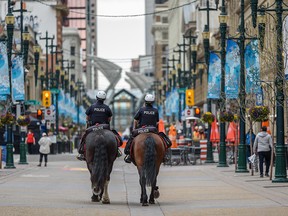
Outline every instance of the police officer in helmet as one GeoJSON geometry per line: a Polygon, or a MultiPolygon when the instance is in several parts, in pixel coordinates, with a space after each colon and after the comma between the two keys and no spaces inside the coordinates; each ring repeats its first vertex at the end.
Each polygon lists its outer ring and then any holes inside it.
{"type": "MultiPolygon", "coordinates": [[[[88,123],[87,124],[88,127],[93,126],[97,124],[109,124],[110,126],[110,122],[112,117],[112,112],[110,108],[105,103],[104,105],[104,101],[106,98],[106,93],[103,91],[98,91],[96,95],[96,99],[97,99],[96,103],[92,104],[86,111],[86,119],[88,123]]],[[[84,141],[86,136],[86,132],[82,138],[82,141],[79,146],[78,150],[79,154],[76,158],[80,160],[85,160],[84,153],[84,141]]],[[[121,141],[122,142],[121,138],[115,130],[111,130],[121,141]]]]}
{"type": "MultiPolygon", "coordinates": [[[[145,99],[145,106],[141,107],[138,111],[134,117],[134,119],[133,130],[145,126],[151,126],[153,127],[158,128],[159,116],[159,114],[158,109],[157,109],[153,107],[153,103],[155,100],[155,96],[151,94],[146,94],[145,99]]],[[[133,138],[130,138],[127,142],[124,152],[126,155],[125,159],[124,157],[125,162],[130,163],[131,163],[130,152],[130,148],[133,138]]]]}
{"type": "Polygon", "coordinates": [[[86,111],[86,119],[89,123],[89,126],[92,126],[98,123],[99,124],[110,124],[112,113],[111,109],[105,103],[104,105],[104,101],[106,98],[106,93],[103,91],[98,91],[96,97],[97,100],[96,103],[92,104],[86,111]]]}

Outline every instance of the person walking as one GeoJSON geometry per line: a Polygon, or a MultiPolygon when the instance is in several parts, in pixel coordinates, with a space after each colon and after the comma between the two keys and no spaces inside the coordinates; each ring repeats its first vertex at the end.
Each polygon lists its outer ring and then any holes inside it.
{"type": "Polygon", "coordinates": [[[33,145],[34,145],[36,144],[34,134],[31,129],[30,131],[29,129],[29,131],[25,140],[26,145],[27,143],[28,149],[28,153],[31,154],[32,154],[33,151],[32,150],[33,145]]]}
{"type": "MultiPolygon", "coordinates": [[[[251,152],[251,148],[253,151],[253,146],[256,136],[254,133],[252,128],[250,129],[249,130],[246,135],[246,148],[247,146],[246,153],[246,157],[249,164],[249,168],[251,169],[252,168],[252,164],[249,162],[248,158],[252,155],[251,152]],[[250,145],[250,143],[251,141],[252,145],[250,145]]],[[[255,171],[258,172],[258,166],[257,162],[258,164],[257,156],[254,161],[253,166],[255,167],[255,171]]]]}
{"type": "Polygon", "coordinates": [[[42,137],[40,139],[38,143],[39,143],[40,147],[39,151],[40,153],[40,157],[38,166],[41,167],[42,161],[44,156],[45,164],[45,168],[47,165],[48,159],[48,155],[50,152],[50,147],[52,143],[51,139],[49,137],[48,138],[46,133],[42,133],[42,137]]]}
{"type": "Polygon", "coordinates": [[[271,135],[267,133],[267,127],[265,126],[261,127],[262,131],[258,133],[255,139],[253,149],[254,153],[259,155],[259,161],[260,177],[263,177],[263,168],[264,158],[265,160],[265,168],[266,166],[265,172],[265,176],[269,177],[269,171],[271,156],[272,143],[272,139],[271,135]]]}

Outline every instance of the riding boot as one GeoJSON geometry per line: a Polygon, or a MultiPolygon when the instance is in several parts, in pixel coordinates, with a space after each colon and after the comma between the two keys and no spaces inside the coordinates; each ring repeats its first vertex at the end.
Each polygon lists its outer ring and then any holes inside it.
{"type": "Polygon", "coordinates": [[[125,162],[127,163],[131,163],[130,149],[133,138],[134,137],[130,137],[127,142],[125,147],[124,152],[126,155],[124,159],[125,162]]]}
{"type": "Polygon", "coordinates": [[[84,149],[85,141],[84,143],[86,132],[82,137],[80,141],[80,143],[78,149],[78,153],[79,153],[77,157],[76,158],[81,161],[85,161],[86,160],[84,154],[84,149]]]}

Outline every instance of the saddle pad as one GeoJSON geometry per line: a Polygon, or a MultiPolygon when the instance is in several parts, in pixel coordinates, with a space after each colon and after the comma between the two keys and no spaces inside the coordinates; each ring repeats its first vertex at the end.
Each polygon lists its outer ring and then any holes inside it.
{"type": "Polygon", "coordinates": [[[142,127],[144,128],[139,128],[132,131],[132,136],[135,137],[140,134],[145,133],[150,133],[148,132],[157,133],[157,129],[154,127],[142,127]]]}
{"type": "Polygon", "coordinates": [[[109,124],[97,124],[99,125],[95,125],[90,127],[86,129],[86,132],[87,134],[91,132],[92,131],[96,131],[106,129],[110,129],[110,128],[109,124]]]}

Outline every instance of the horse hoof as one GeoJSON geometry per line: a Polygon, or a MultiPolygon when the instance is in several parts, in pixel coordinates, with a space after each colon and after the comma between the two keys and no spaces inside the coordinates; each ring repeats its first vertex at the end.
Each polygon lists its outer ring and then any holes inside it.
{"type": "Polygon", "coordinates": [[[155,204],[155,200],[149,200],[149,204],[155,204]]]}
{"type": "Polygon", "coordinates": [[[148,203],[142,203],[142,206],[149,206],[148,203]]]}
{"type": "Polygon", "coordinates": [[[92,198],[91,196],[91,201],[94,202],[99,202],[100,200],[99,196],[97,196],[93,194],[92,198]]]}
{"type": "Polygon", "coordinates": [[[102,200],[102,204],[110,204],[110,200],[102,200]]]}
{"type": "Polygon", "coordinates": [[[158,190],[154,190],[154,198],[156,199],[160,197],[160,194],[158,190]]]}

